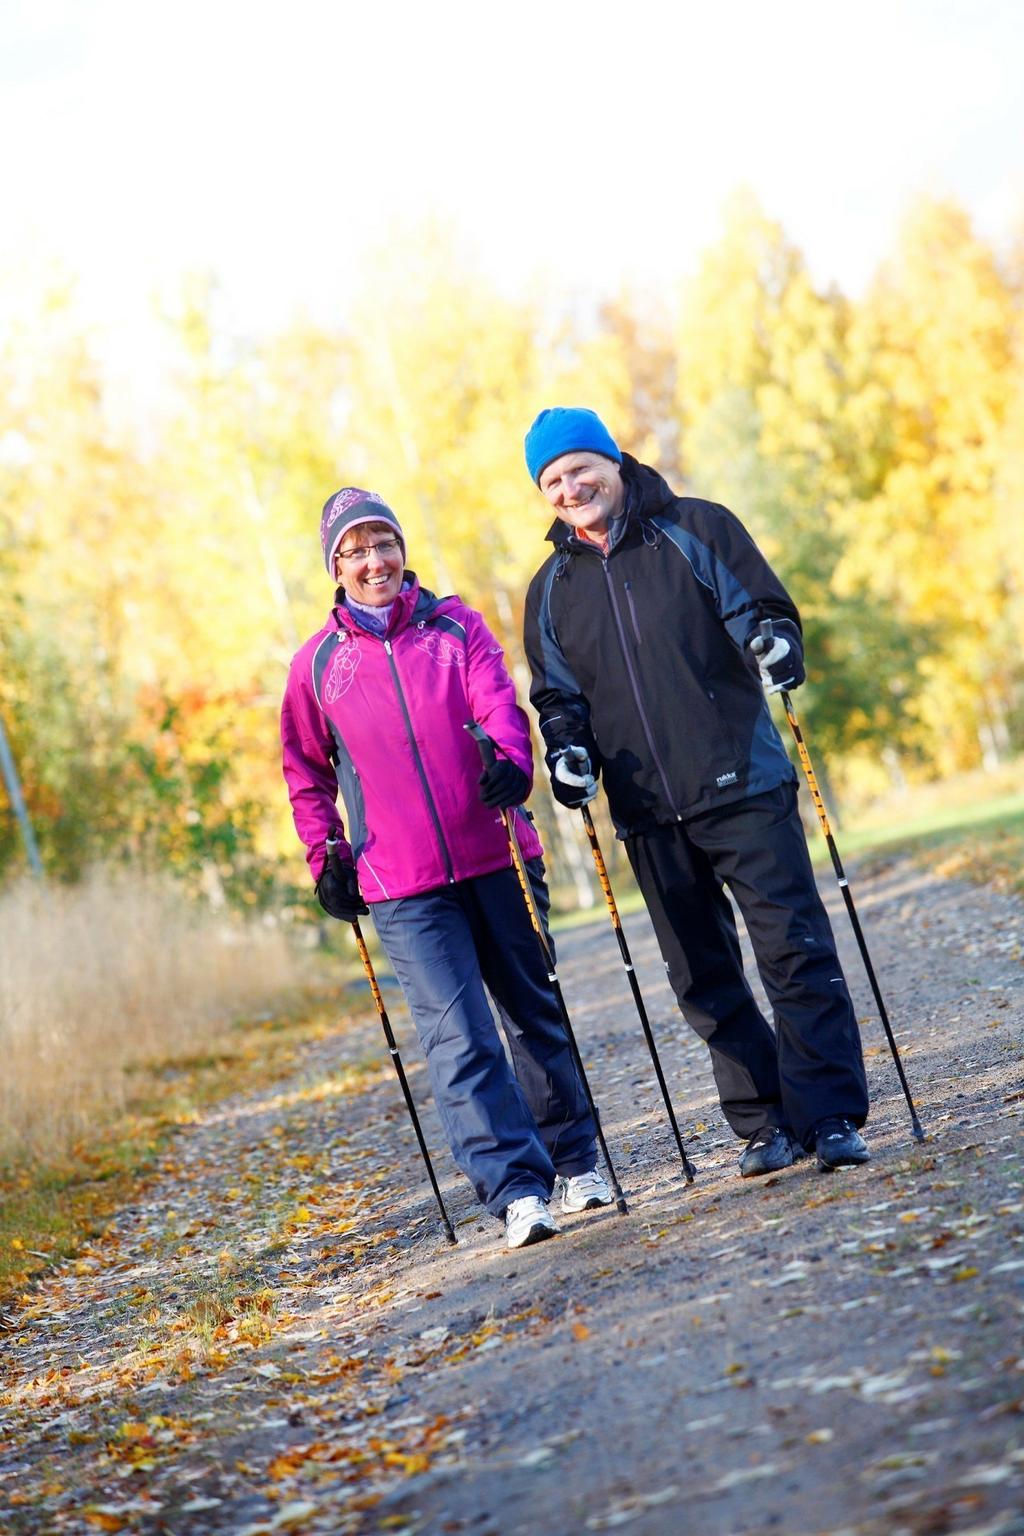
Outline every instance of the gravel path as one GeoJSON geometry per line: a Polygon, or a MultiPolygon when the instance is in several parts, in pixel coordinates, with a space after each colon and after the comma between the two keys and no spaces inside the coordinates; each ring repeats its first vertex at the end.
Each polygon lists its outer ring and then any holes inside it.
{"type": "MultiPolygon", "coordinates": [[[[740,1181],[737,1144],[718,1111],[705,1050],[677,1017],[646,917],[625,926],[698,1182],[685,1185],[610,929],[605,921],[562,937],[559,970],[630,1209],[563,1218],[559,1239],[511,1255],[452,1170],[430,1105],[423,1119],[460,1244],[445,1246],[374,1015],[362,1010],[343,1034],[310,1048],[292,1080],[257,1100],[227,1102],[181,1132],[142,1194],[87,1251],[32,1290],[6,1343],[0,1428],[0,1529],[14,1533],[410,1532],[553,1536],[626,1527],[632,1536],[760,1532],[1002,1536],[1024,1532],[1024,996],[1024,903],[891,863],[854,876],[854,891],[929,1142],[915,1147],[904,1101],[835,889],[826,890],[863,1026],[873,1103],[868,1167],[827,1177],[805,1162],[768,1180],[740,1181]]],[[[418,1102],[428,1088],[397,993],[387,993],[418,1102]]]]}

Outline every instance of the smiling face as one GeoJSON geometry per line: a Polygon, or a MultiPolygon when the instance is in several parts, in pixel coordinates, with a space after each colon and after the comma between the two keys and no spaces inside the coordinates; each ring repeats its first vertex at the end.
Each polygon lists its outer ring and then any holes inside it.
{"type": "Polygon", "coordinates": [[[394,601],[401,589],[404,570],[404,555],[402,545],[392,527],[384,522],[359,523],[347,531],[335,555],[335,574],[346,595],[356,602],[370,607],[385,606],[394,601]]]}
{"type": "Polygon", "coordinates": [[[572,528],[599,535],[606,532],[609,520],[619,515],[624,507],[625,489],[618,464],[602,455],[588,451],[565,453],[544,468],[540,476],[539,486],[560,519],[572,528]]]}

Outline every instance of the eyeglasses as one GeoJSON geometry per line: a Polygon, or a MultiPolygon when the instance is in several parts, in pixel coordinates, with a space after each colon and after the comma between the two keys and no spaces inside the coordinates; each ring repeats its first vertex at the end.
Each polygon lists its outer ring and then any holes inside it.
{"type": "Polygon", "coordinates": [[[372,553],[377,553],[383,558],[393,556],[400,546],[398,540],[393,538],[382,540],[370,546],[361,546],[336,552],[336,558],[348,564],[356,564],[367,560],[372,553]]]}

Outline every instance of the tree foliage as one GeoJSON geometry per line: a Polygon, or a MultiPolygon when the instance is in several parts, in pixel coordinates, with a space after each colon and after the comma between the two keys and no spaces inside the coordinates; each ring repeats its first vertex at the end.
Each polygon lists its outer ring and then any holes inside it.
{"type": "MultiPolygon", "coordinates": [[[[504,296],[440,230],[410,229],[368,258],[361,295],[337,331],[304,323],[255,342],[233,337],[221,320],[216,286],[190,279],[166,311],[176,367],[158,407],[130,422],[115,409],[69,289],[31,306],[0,346],[0,706],[48,868],[69,876],[97,857],[160,863],[218,899],[263,902],[282,873],[302,879],[278,768],[277,713],[289,656],[324,618],[333,592],[319,559],[318,516],[325,497],[346,482],[377,488],[401,516],[413,566],[433,589],[457,592],[486,612],[523,684],[519,623],[526,583],[544,554],[548,518],[523,469],[522,436],[537,410],[554,403],[588,404],[603,415],[622,445],[695,494],[726,503],[746,522],[791,590],[804,616],[809,674],[800,709],[840,783],[881,784],[884,770],[922,779],[1019,751],[1024,730],[1024,388],[1020,244],[1000,259],[954,203],[926,200],[911,208],[871,289],[859,302],[817,286],[787,233],[743,193],[728,205],[721,238],[676,293],[640,296],[625,290],[591,307],[540,291],[523,300],[504,296]]],[[[0,814],[0,870],[20,862],[13,816],[0,814]]],[[[536,800],[548,837],[565,837],[541,794],[536,800]]]]}

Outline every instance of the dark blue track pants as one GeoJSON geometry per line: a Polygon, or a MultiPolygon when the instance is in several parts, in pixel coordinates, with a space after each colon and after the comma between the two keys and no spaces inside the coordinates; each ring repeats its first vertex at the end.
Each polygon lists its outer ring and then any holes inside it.
{"type": "Polygon", "coordinates": [[[736,1134],[746,1139],[767,1124],[786,1124],[806,1146],[817,1120],[841,1114],[860,1127],[867,1120],[868,1099],[859,1032],[829,920],[817,890],[792,783],[772,790],[625,840],[628,855],[653,923],[670,980],[685,1019],[708,1044],[723,1112],[736,1134]],[[774,1032],[758,1009],[744,975],[734,914],[724,884],[742,913],[774,1017],[774,1032]]]}
{"type": "MultiPolygon", "coordinates": [[[[556,1173],[571,1177],[596,1166],[595,1130],[515,872],[511,867],[420,895],[372,904],[371,909],[379,937],[405,995],[427,1061],[435,1102],[455,1160],[488,1210],[499,1218],[511,1200],[532,1194],[548,1200],[556,1173]],[[515,1068],[510,1069],[484,989],[497,1007],[515,1068]]],[[[539,908],[546,918],[548,902],[541,861],[534,860],[529,871],[539,908]]]]}

